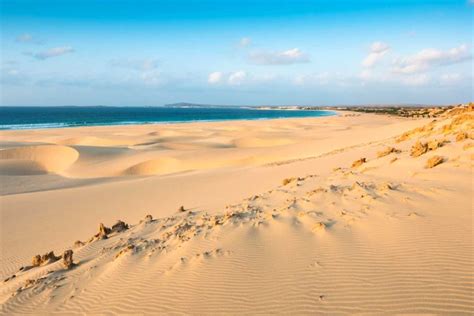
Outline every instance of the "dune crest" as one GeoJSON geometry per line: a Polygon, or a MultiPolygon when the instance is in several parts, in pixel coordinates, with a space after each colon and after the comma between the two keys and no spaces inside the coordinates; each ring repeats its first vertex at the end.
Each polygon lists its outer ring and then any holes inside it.
{"type": "Polygon", "coordinates": [[[144,176],[162,174],[175,172],[180,170],[180,161],[174,158],[166,157],[161,157],[142,162],[134,165],[126,169],[124,172],[125,175],[138,176],[144,176]]]}
{"type": "MultiPolygon", "coordinates": [[[[28,146],[4,149],[0,151],[0,158],[1,162],[10,160],[21,161],[26,161],[31,164],[32,161],[35,165],[34,170],[55,173],[63,171],[72,165],[79,157],[78,151],[71,147],[56,145],[38,145],[34,146],[28,146]]],[[[31,169],[25,169],[25,174],[29,172],[31,169]]],[[[27,164],[25,164],[25,168],[26,168],[27,164]]]]}

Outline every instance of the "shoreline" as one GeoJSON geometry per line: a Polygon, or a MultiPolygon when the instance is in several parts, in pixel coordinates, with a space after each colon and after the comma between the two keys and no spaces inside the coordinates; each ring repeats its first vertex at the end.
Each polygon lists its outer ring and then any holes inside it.
{"type": "MultiPolygon", "coordinates": [[[[309,111],[310,110],[291,110],[275,109],[271,111],[288,112],[292,113],[297,112],[303,113],[320,112],[320,115],[285,116],[271,117],[226,118],[206,119],[179,120],[147,121],[126,121],[108,122],[90,123],[82,125],[74,123],[62,122],[34,123],[6,124],[0,125],[0,131],[32,130],[51,129],[86,127],[119,126],[151,125],[164,124],[177,124],[216,122],[245,121],[254,121],[280,119],[305,118],[310,118],[325,117],[337,115],[337,111],[329,110],[321,110],[317,109],[309,111]]],[[[267,112],[267,110],[261,109],[239,108],[237,109],[246,110],[267,112]]],[[[193,109],[204,110],[212,110],[216,108],[191,108],[193,109]]],[[[129,109],[139,109],[141,108],[122,107],[129,109]]],[[[160,109],[174,109],[172,108],[157,108],[160,109]]],[[[178,109],[182,109],[186,110],[186,108],[176,108],[178,109]]],[[[234,108],[224,109],[227,110],[231,110],[234,108]]],[[[217,108],[222,110],[224,108],[217,108]]]]}
{"type": "MultiPolygon", "coordinates": [[[[205,123],[219,123],[232,122],[239,123],[255,121],[275,121],[282,120],[280,121],[293,120],[314,119],[340,116],[352,112],[346,111],[334,110],[332,115],[316,116],[290,117],[264,118],[236,119],[203,120],[183,121],[156,122],[144,123],[117,124],[93,125],[68,126],[58,127],[29,128],[15,129],[0,129],[0,134],[4,132],[38,131],[49,130],[58,130],[80,128],[104,128],[109,127],[113,128],[122,127],[137,127],[144,126],[157,127],[173,125],[181,125],[205,123]]],[[[354,112],[355,115],[360,113],[354,112]]]]}

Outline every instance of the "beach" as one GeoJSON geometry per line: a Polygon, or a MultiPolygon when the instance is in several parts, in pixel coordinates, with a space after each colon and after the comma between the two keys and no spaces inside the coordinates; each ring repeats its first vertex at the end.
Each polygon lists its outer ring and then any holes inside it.
{"type": "Polygon", "coordinates": [[[145,314],[313,314],[317,313],[474,314],[474,254],[472,205],[473,107],[454,108],[435,118],[412,118],[340,111],[335,116],[296,118],[115,126],[103,126],[0,131],[0,152],[1,270],[0,301],[2,313],[145,314]],[[68,249],[73,250],[74,265],[65,269],[61,256],[68,249]],[[31,258],[52,251],[58,257],[34,264],[31,258]],[[119,220],[127,223],[119,228],[110,228],[119,220]]]}

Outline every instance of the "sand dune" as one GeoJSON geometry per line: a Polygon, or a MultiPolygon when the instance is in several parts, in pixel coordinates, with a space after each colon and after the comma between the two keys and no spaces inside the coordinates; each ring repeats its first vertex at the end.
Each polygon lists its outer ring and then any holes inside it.
{"type": "Polygon", "coordinates": [[[165,157],[163,157],[145,161],[132,166],[124,171],[124,174],[129,175],[153,175],[165,173],[170,173],[175,172],[179,170],[180,166],[179,160],[165,157]]]}
{"type": "MultiPolygon", "coordinates": [[[[223,148],[167,149],[166,154],[148,149],[129,149],[114,164],[120,168],[133,161],[123,174],[149,176],[142,178],[117,176],[117,182],[92,186],[2,197],[2,213],[7,229],[18,230],[14,241],[5,233],[1,275],[6,280],[0,287],[0,298],[3,313],[146,314],[409,314],[474,314],[472,211],[473,109],[457,109],[434,121],[391,118],[369,115],[286,121],[290,143],[275,145],[274,139],[283,136],[267,135],[272,130],[280,135],[282,124],[274,121],[232,123],[250,135],[250,146],[223,148]],[[74,265],[68,269],[62,259],[32,267],[31,257],[54,250],[57,255],[72,249],[74,265]],[[411,155],[417,143],[428,145],[421,155],[411,155]],[[443,162],[426,169],[427,161],[441,156],[443,162]],[[169,174],[184,167],[200,171],[183,174],[169,174]],[[30,223],[37,224],[26,232],[18,228],[30,223]],[[31,210],[32,205],[39,207],[49,204],[48,210],[31,210]],[[129,223],[112,226],[119,217],[129,223]],[[311,140],[309,133],[326,139],[311,140]],[[365,162],[352,167],[362,156],[365,162]],[[77,196],[77,203],[65,204],[77,196]],[[259,133],[259,123],[266,130],[259,133]],[[351,139],[347,133],[358,136],[351,139]]],[[[113,152],[105,160],[93,160],[77,169],[82,170],[110,162],[113,152]]],[[[220,124],[207,123],[198,126],[216,130],[220,124]]],[[[184,136],[183,126],[176,126],[177,132],[184,136]]],[[[146,135],[142,127],[136,132],[146,135]]]]}
{"type": "MultiPolygon", "coordinates": [[[[37,146],[30,146],[11,148],[0,150],[0,160],[5,161],[5,159],[8,165],[9,160],[15,160],[15,166],[11,165],[9,166],[21,173],[21,165],[23,165],[26,174],[33,170],[56,173],[62,171],[72,165],[79,158],[79,153],[73,148],[65,146],[53,145],[39,145],[37,146]],[[23,160],[24,164],[19,163],[23,160]]],[[[5,168],[5,164],[3,164],[3,168],[5,168]]]]}

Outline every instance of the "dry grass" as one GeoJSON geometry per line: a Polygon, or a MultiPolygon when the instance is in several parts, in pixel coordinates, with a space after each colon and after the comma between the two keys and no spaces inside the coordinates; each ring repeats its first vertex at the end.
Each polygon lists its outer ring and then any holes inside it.
{"type": "Polygon", "coordinates": [[[440,156],[434,156],[430,158],[429,158],[426,163],[425,168],[432,168],[444,162],[444,158],[440,156]]]}
{"type": "Polygon", "coordinates": [[[352,163],[352,168],[355,168],[367,162],[366,158],[361,158],[357,160],[352,163]]]}
{"type": "Polygon", "coordinates": [[[294,178],[287,178],[283,179],[282,184],[285,186],[296,180],[296,178],[292,177],[294,178]]]}
{"type": "Polygon", "coordinates": [[[423,143],[419,141],[418,141],[412,146],[410,155],[413,157],[418,157],[424,154],[429,150],[428,145],[427,143],[423,143]]]}
{"type": "Polygon", "coordinates": [[[377,157],[380,158],[388,155],[392,153],[399,153],[402,151],[393,147],[387,147],[387,148],[382,151],[381,151],[377,153],[377,157]]]}

